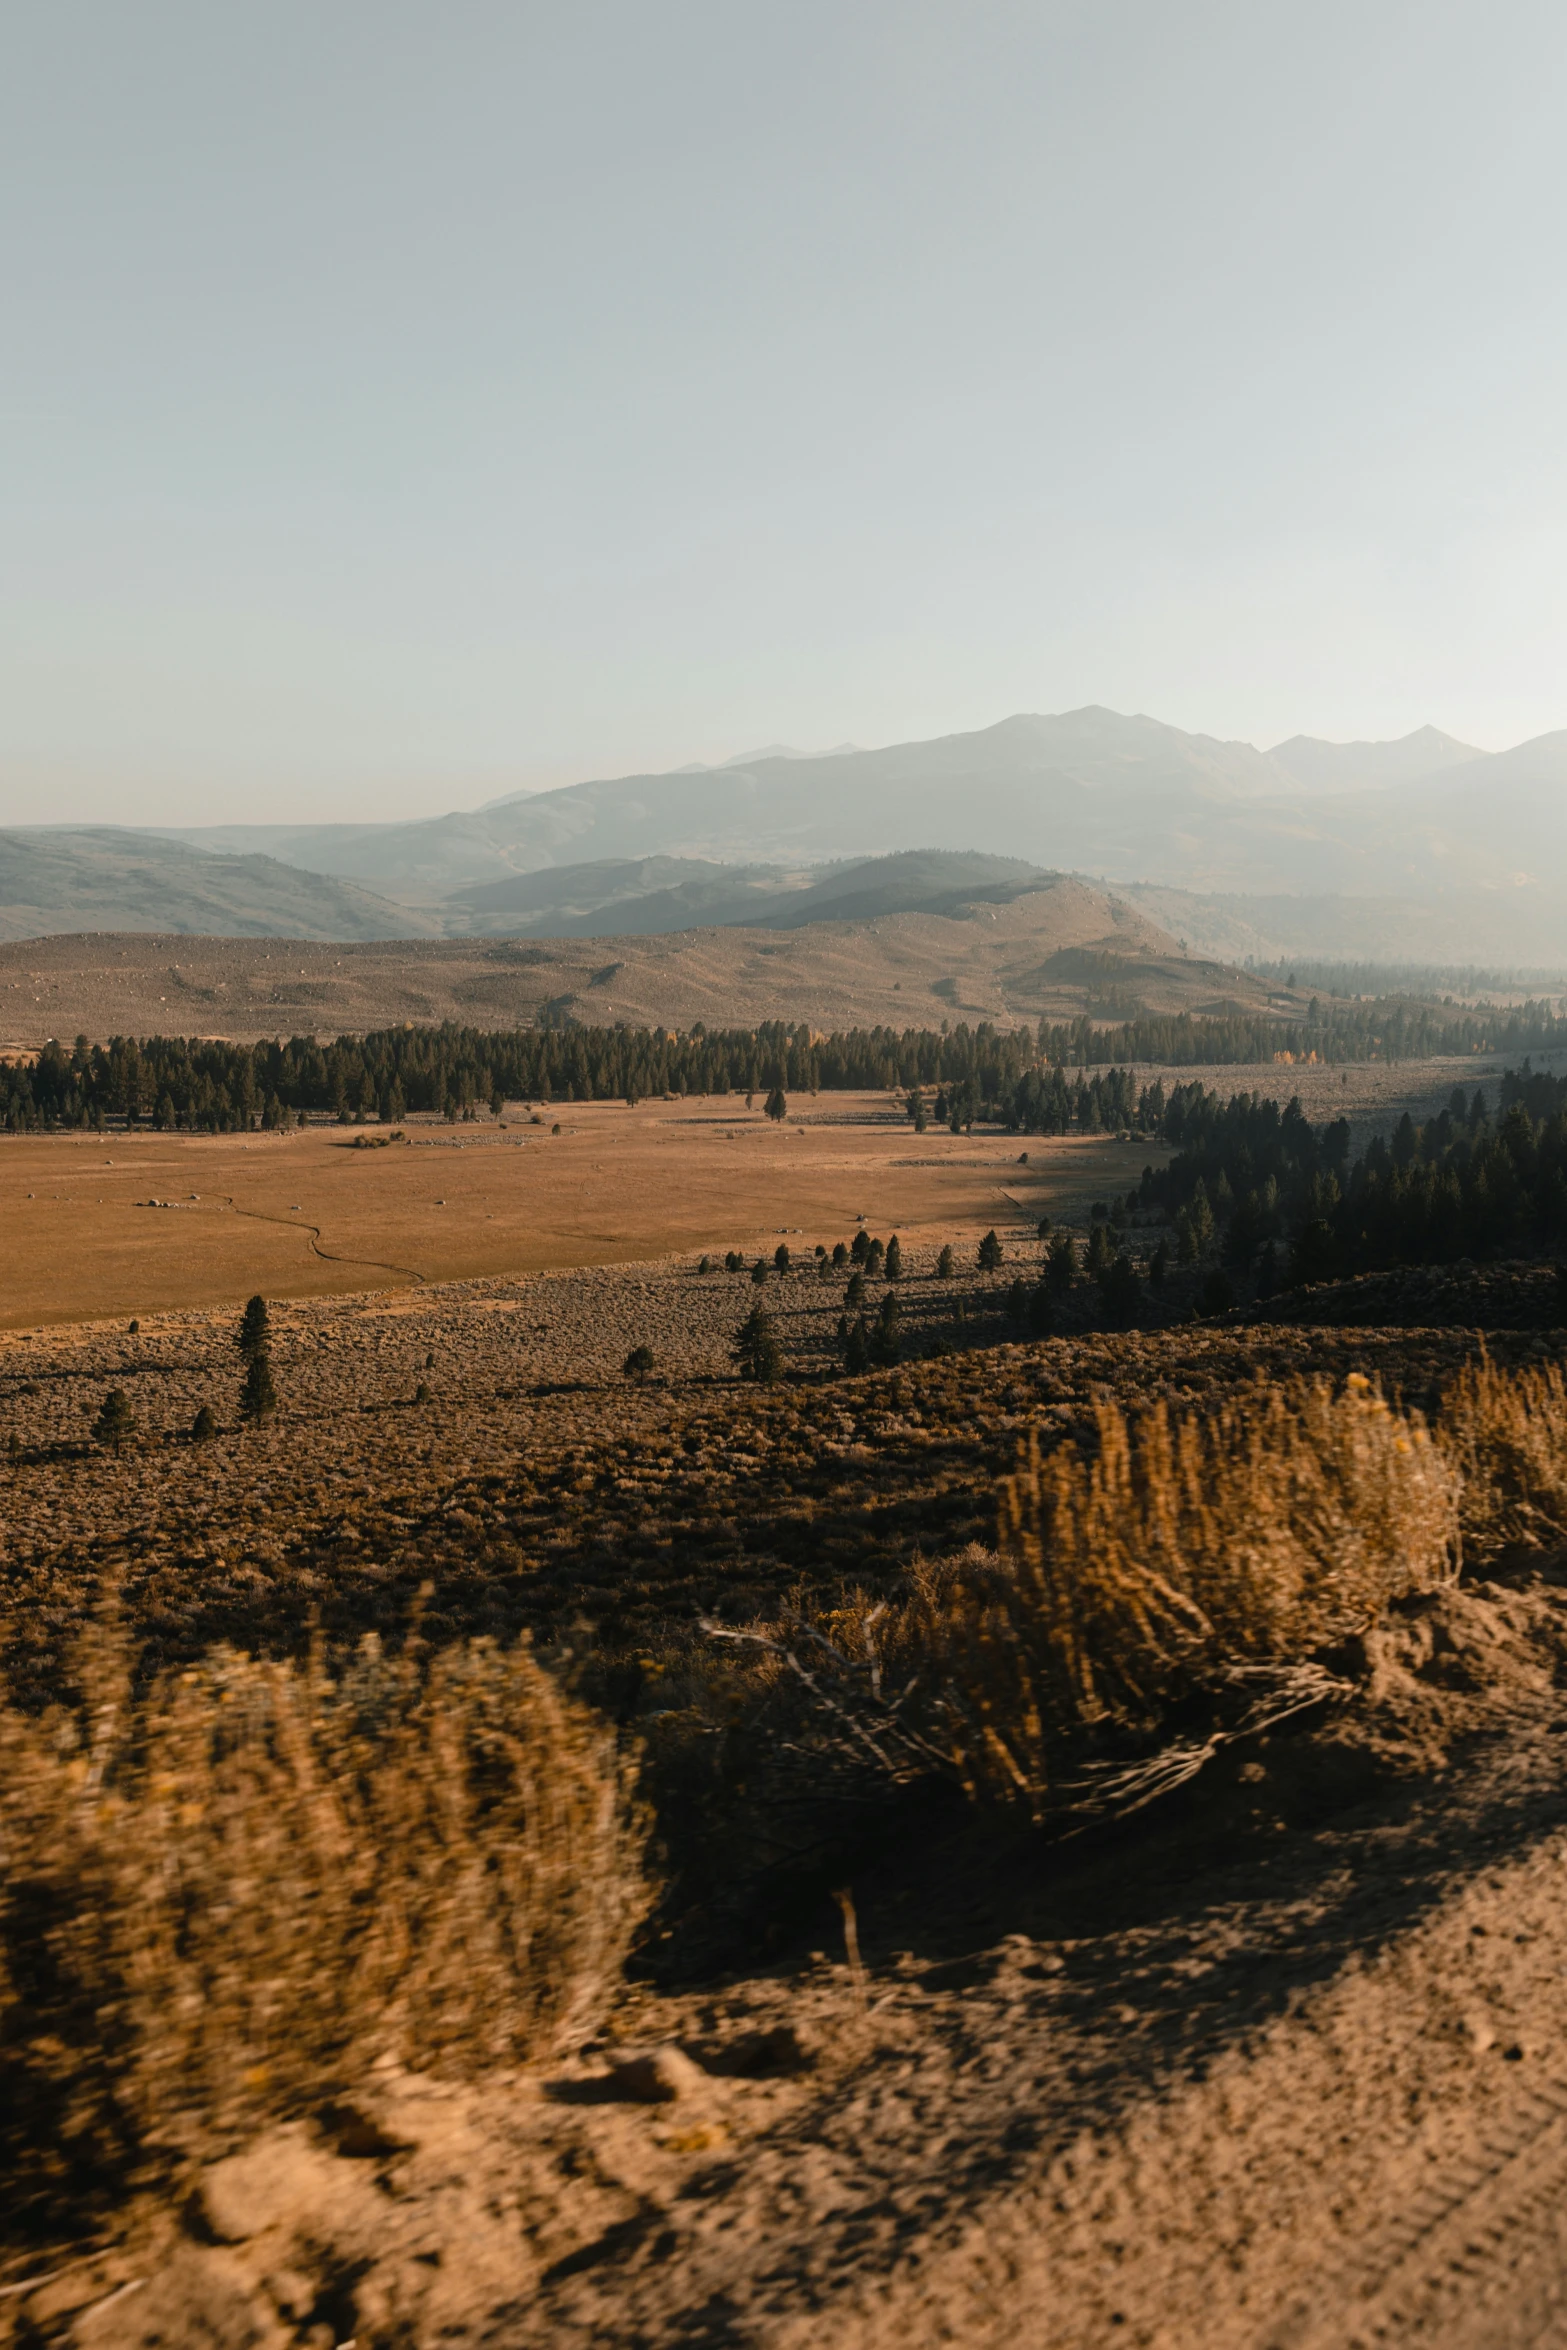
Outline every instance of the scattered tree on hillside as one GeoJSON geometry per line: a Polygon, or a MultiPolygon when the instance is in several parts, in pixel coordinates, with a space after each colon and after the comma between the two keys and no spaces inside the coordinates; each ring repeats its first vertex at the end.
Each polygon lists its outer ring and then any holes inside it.
{"type": "Polygon", "coordinates": [[[786,1242],[780,1242],[774,1253],[774,1266],[781,1277],[790,1271],[791,1261],[790,1251],[786,1242]]]}
{"type": "Polygon", "coordinates": [[[1068,1229],[1059,1229],[1050,1241],[1047,1252],[1045,1279],[1052,1293],[1061,1294],[1073,1287],[1078,1277],[1078,1261],[1074,1237],[1068,1229]]]}
{"type": "Polygon", "coordinates": [[[640,1343],[630,1350],[623,1364],[623,1375],[641,1384],[652,1374],[656,1366],[654,1352],[646,1343],[640,1343]]]}
{"type": "Polygon", "coordinates": [[[105,1396],[94,1424],[93,1433],[95,1440],[110,1447],[118,1456],[125,1440],[133,1433],[135,1421],[125,1390],[113,1387],[105,1396]]]}
{"type": "Polygon", "coordinates": [[[266,1350],[270,1335],[269,1315],[265,1300],[259,1293],[249,1299],[243,1311],[236,1337],[236,1344],[247,1360],[266,1350]]]}
{"type": "Polygon", "coordinates": [[[886,1279],[890,1284],[901,1280],[903,1270],[901,1246],[897,1235],[893,1234],[887,1245],[884,1270],[886,1279]]]}
{"type": "Polygon", "coordinates": [[[937,1278],[950,1279],[955,1273],[955,1256],[951,1244],[944,1244],[939,1254],[936,1266],[937,1278]]]}
{"type": "Polygon", "coordinates": [[[988,1272],[998,1270],[1003,1260],[1003,1248],[993,1227],[985,1234],[978,1247],[978,1262],[981,1270],[988,1272]]]}
{"type": "Polygon", "coordinates": [[[901,1348],[900,1311],[898,1296],[890,1290],[884,1295],[875,1325],[869,1335],[869,1353],[871,1361],[878,1367],[890,1367],[898,1361],[901,1348]]]}
{"type": "Polygon", "coordinates": [[[1123,1327],[1130,1323],[1136,1313],[1141,1297],[1141,1283],[1135,1266],[1125,1252],[1116,1252],[1099,1275],[1101,1301],[1107,1319],[1113,1326],[1123,1327]]]}
{"type": "Polygon", "coordinates": [[[759,1383],[771,1383],[778,1378],[781,1368],[781,1354],[772,1318],[759,1303],[738,1330],[733,1349],[733,1359],[742,1378],[759,1383]]]}
{"type": "Polygon", "coordinates": [[[243,1418],[258,1421],[276,1411],[277,1397],[269,1357],[265,1350],[258,1350],[250,1356],[246,1377],[241,1391],[240,1409],[243,1418]]]}
{"type": "Polygon", "coordinates": [[[787,1099],[781,1086],[775,1085],[769,1093],[764,1107],[766,1116],[773,1121],[782,1123],[787,1117],[787,1099]]]}
{"type": "Polygon", "coordinates": [[[198,1442],[209,1440],[217,1433],[217,1423],[215,1415],[209,1405],[203,1404],[198,1410],[193,1419],[190,1431],[191,1438],[198,1442]]]}
{"type": "Polygon", "coordinates": [[[1115,1255],[1115,1250],[1106,1224],[1096,1222],[1091,1226],[1086,1258],[1086,1269],[1090,1279],[1102,1282],[1115,1255]]]}

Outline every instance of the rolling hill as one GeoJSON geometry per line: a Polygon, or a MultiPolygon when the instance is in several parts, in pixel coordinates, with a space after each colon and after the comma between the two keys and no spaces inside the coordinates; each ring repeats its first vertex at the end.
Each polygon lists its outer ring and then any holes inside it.
{"type": "Polygon", "coordinates": [[[0,1045],[35,1046],[48,1037],[125,1032],[247,1037],[360,1030],[401,1021],[455,1020],[495,1028],[540,1019],[563,1025],[732,1025],[786,1017],[826,1030],[884,1023],[901,1029],[987,1019],[1008,1026],[1045,1016],[1266,1007],[1266,988],[1240,971],[1185,956],[1167,932],[1126,902],[1069,877],[1047,877],[999,903],[981,896],[939,912],[896,912],[782,928],[715,927],[652,935],[321,943],[168,936],[56,937],[0,946],[0,1045]]]}
{"type": "Polygon", "coordinates": [[[102,827],[0,831],[0,938],[15,939],[88,931],[353,939],[412,937],[427,934],[434,924],[344,878],[298,868],[259,853],[216,855],[155,834],[102,827]]]}

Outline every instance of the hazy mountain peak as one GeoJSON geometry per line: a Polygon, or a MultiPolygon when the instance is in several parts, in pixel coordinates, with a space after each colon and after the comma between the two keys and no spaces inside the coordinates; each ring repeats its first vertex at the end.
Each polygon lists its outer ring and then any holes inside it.
{"type": "Polygon", "coordinates": [[[1266,755],[1283,773],[1283,784],[1314,791],[1336,791],[1396,785],[1482,759],[1487,755],[1427,724],[1397,740],[1336,742],[1299,734],[1276,746],[1266,755]]]}

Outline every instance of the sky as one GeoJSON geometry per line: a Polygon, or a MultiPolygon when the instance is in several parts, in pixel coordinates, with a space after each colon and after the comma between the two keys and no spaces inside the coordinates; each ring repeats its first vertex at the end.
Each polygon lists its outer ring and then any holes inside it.
{"type": "Polygon", "coordinates": [[[767,742],[885,744],[1098,701],[1227,738],[1388,737],[1428,722],[1490,750],[1567,723],[1567,13],[1554,1],[952,1],[559,1],[268,0],[267,6],[12,0],[0,81],[0,822],[192,823],[402,817],[473,804],[516,788],[722,758],[767,742]]]}

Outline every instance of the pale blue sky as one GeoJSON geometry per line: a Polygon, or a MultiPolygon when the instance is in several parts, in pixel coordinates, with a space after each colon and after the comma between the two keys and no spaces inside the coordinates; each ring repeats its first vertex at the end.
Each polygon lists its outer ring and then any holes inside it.
{"type": "Polygon", "coordinates": [[[1228,736],[1390,734],[1430,721],[1491,748],[1567,722],[1567,13],[1559,5],[1139,0],[1024,6],[801,0],[770,6],[267,0],[267,6],[12,0],[0,76],[0,820],[180,820],[417,814],[532,784],[725,755],[766,741],[883,743],[1096,700],[1228,736]]]}

